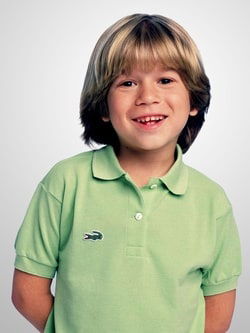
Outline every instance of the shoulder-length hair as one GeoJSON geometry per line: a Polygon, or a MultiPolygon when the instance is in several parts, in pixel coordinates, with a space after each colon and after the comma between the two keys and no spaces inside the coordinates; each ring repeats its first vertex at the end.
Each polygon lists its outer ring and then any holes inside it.
{"type": "Polygon", "coordinates": [[[182,147],[183,154],[187,151],[195,139],[205,120],[205,114],[208,110],[211,96],[209,80],[205,73],[199,51],[190,36],[181,26],[171,19],[160,15],[134,14],[122,18],[109,27],[100,37],[97,42],[90,58],[80,99],[80,120],[85,130],[81,137],[87,145],[91,147],[93,141],[99,144],[111,144],[115,150],[119,150],[119,139],[111,123],[103,121],[102,117],[108,117],[107,95],[111,85],[118,76],[125,72],[130,72],[137,64],[143,71],[151,68],[157,63],[177,71],[181,77],[189,93],[191,109],[195,108],[199,111],[196,116],[190,116],[178,139],[178,144],[182,147]]]}

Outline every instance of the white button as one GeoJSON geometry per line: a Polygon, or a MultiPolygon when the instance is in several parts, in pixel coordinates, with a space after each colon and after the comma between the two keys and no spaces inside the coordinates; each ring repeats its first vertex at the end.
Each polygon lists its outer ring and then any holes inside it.
{"type": "Polygon", "coordinates": [[[137,220],[141,220],[143,216],[143,214],[138,212],[138,213],[135,214],[135,219],[137,220]]]}
{"type": "Polygon", "coordinates": [[[157,188],[157,184],[152,184],[150,187],[150,189],[152,189],[157,188]]]}

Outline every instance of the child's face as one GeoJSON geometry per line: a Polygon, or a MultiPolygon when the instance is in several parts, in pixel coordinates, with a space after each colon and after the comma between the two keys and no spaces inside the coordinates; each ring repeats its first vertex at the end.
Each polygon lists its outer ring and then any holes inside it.
{"type": "Polygon", "coordinates": [[[189,93],[179,75],[175,70],[164,70],[157,64],[152,71],[144,72],[135,67],[131,74],[118,76],[111,86],[107,98],[109,113],[109,117],[103,117],[103,121],[110,121],[120,140],[121,148],[125,146],[130,149],[142,151],[168,151],[169,148],[175,147],[179,136],[187,121],[189,116],[195,116],[198,112],[196,109],[190,110],[189,93]],[[149,120],[148,116],[164,116],[163,120],[147,122],[138,122],[136,119],[149,120]]]}

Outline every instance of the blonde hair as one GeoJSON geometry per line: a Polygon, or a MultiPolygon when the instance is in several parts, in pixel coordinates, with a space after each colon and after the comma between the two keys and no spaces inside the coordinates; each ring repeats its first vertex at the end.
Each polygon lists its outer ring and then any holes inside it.
{"type": "Polygon", "coordinates": [[[104,122],[101,117],[108,116],[107,96],[110,86],[117,76],[123,73],[129,73],[135,65],[145,71],[152,69],[158,62],[166,68],[170,68],[176,70],[180,75],[189,92],[191,109],[195,108],[200,112],[195,116],[189,117],[188,121],[177,140],[185,154],[197,135],[205,119],[204,114],[208,110],[210,99],[210,84],[204,70],[200,54],[194,42],[187,32],[181,26],[171,19],[160,15],[134,14],[122,18],[106,29],[97,42],[91,56],[88,67],[81,95],[80,106],[80,119],[82,124],[85,128],[82,137],[86,144],[91,145],[91,141],[103,144],[111,144],[115,149],[119,149],[119,140],[110,122],[104,122]]]}

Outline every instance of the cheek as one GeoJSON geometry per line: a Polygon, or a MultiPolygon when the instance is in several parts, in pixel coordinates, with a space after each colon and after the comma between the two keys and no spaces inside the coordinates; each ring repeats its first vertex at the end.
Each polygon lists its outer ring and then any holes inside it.
{"type": "Polygon", "coordinates": [[[126,114],[130,109],[131,105],[131,100],[129,99],[125,96],[115,95],[110,95],[112,96],[108,96],[107,100],[108,104],[109,113],[111,117],[116,118],[126,114]]]}
{"type": "Polygon", "coordinates": [[[176,93],[171,95],[168,99],[169,105],[172,106],[173,110],[176,110],[188,114],[190,110],[190,105],[189,96],[187,93],[183,92],[181,93],[176,93]]]}

